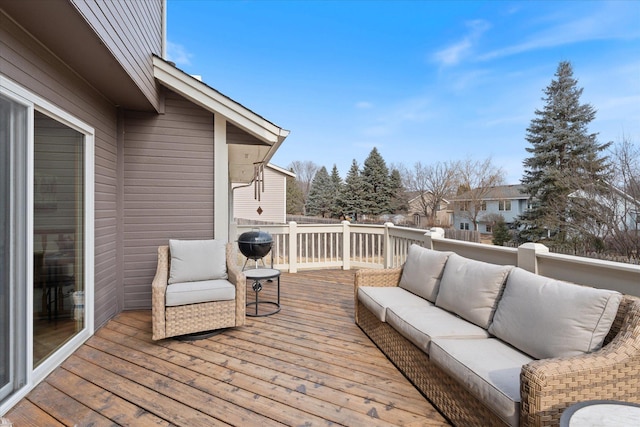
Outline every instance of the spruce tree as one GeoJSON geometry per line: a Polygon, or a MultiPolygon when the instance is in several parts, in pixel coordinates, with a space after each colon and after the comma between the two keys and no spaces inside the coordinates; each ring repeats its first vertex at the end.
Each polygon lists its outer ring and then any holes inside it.
{"type": "Polygon", "coordinates": [[[338,204],[344,216],[349,217],[357,221],[359,215],[363,210],[363,199],[364,189],[358,163],[354,158],[352,164],[348,172],[343,186],[339,195],[338,204]]]}
{"type": "Polygon", "coordinates": [[[390,212],[393,213],[406,212],[408,209],[408,203],[406,195],[405,189],[402,183],[402,178],[399,170],[394,168],[391,172],[389,180],[391,200],[390,198],[390,212]]]}
{"type": "Polygon", "coordinates": [[[384,160],[376,148],[374,147],[367,158],[364,163],[362,174],[362,182],[364,189],[363,199],[364,203],[363,209],[363,213],[370,214],[375,216],[387,213],[390,213],[390,207],[391,195],[389,181],[389,172],[384,160]]]}
{"type": "Polygon", "coordinates": [[[583,89],[577,87],[577,80],[573,78],[573,71],[570,62],[561,62],[550,85],[544,90],[544,108],[535,111],[535,115],[526,131],[526,140],[532,145],[525,150],[532,155],[524,160],[525,171],[522,180],[525,193],[529,195],[531,208],[519,218],[519,224],[524,227],[520,234],[523,239],[536,241],[549,234],[558,242],[563,242],[571,235],[575,237],[581,221],[589,221],[588,212],[577,208],[577,204],[572,203],[570,195],[586,188],[598,191],[604,187],[608,172],[607,157],[600,155],[610,144],[598,144],[596,133],[589,133],[588,125],[595,118],[596,110],[589,104],[581,104],[580,99],[583,89]]]}
{"type": "Polygon", "coordinates": [[[342,214],[342,210],[339,204],[339,199],[343,184],[342,179],[340,176],[336,165],[334,164],[330,177],[332,202],[330,210],[332,217],[340,217],[342,214]]]}
{"type": "Polygon", "coordinates": [[[306,211],[308,215],[325,217],[330,214],[333,197],[332,192],[331,180],[326,168],[323,165],[316,173],[312,181],[306,204],[306,211]]]}

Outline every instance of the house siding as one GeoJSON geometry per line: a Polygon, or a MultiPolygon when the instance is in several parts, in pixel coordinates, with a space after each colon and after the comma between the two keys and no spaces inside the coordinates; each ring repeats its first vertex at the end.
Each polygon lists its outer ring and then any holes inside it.
{"type": "Polygon", "coordinates": [[[165,113],[160,115],[138,112],[125,112],[124,123],[125,135],[124,146],[124,221],[123,262],[124,309],[151,308],[151,282],[156,270],[158,246],[166,244],[170,238],[193,239],[213,239],[214,211],[214,163],[213,140],[213,114],[168,90],[165,99],[165,113]]]}
{"type": "Polygon", "coordinates": [[[159,106],[159,93],[153,77],[152,53],[161,56],[162,48],[162,24],[163,4],[162,0],[115,1],[76,0],[71,1],[127,73],[154,106],[159,106]]]}
{"type": "Polygon", "coordinates": [[[116,138],[117,110],[98,93],[81,79],[76,74],[0,11],[0,73],[32,92],[87,123],[95,129],[95,274],[94,279],[95,327],[100,326],[119,311],[116,295],[116,197],[117,191],[116,168],[116,138]]]}
{"type": "Polygon", "coordinates": [[[241,187],[234,190],[233,202],[234,210],[234,219],[244,219],[276,223],[286,223],[286,176],[267,166],[264,169],[264,183],[265,191],[260,194],[260,200],[256,200],[254,184],[247,187],[241,187]],[[261,208],[263,214],[258,214],[257,209],[261,208]]]}

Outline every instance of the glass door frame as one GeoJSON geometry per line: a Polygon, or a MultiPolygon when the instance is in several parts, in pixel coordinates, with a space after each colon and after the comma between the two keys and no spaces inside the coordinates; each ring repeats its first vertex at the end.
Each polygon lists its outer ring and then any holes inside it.
{"type": "Polygon", "coordinates": [[[95,235],[94,220],[95,132],[94,128],[50,102],[31,92],[4,76],[0,75],[0,92],[5,96],[28,107],[26,171],[26,188],[22,189],[26,195],[25,217],[26,225],[26,236],[15,236],[24,239],[24,249],[14,256],[22,258],[22,262],[17,262],[12,265],[24,265],[26,271],[19,275],[27,279],[21,285],[26,286],[26,307],[21,307],[19,311],[26,314],[17,317],[19,322],[25,322],[26,338],[26,354],[18,354],[14,357],[23,358],[26,368],[26,384],[0,403],[0,414],[4,413],[41,381],[94,333],[94,289],[95,235]],[[38,111],[76,130],[84,135],[84,255],[84,282],[85,286],[84,317],[84,328],[68,341],[63,346],[34,369],[33,364],[33,308],[34,290],[33,285],[34,193],[34,111],[38,111]]]}

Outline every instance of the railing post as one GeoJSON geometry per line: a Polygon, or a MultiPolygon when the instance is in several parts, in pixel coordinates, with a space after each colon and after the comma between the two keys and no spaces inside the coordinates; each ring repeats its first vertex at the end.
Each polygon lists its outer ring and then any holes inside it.
{"type": "Polygon", "coordinates": [[[529,242],[523,244],[518,247],[517,260],[518,267],[522,268],[533,273],[538,274],[538,270],[537,253],[549,253],[549,248],[542,244],[529,242]]]}
{"type": "Polygon", "coordinates": [[[289,273],[296,273],[297,271],[297,223],[292,220],[289,224],[289,273]]]}
{"type": "Polygon", "coordinates": [[[392,268],[393,264],[393,254],[394,256],[391,238],[389,228],[394,227],[394,224],[390,222],[386,222],[384,225],[383,250],[383,266],[385,269],[392,268]]]}
{"type": "Polygon", "coordinates": [[[229,225],[229,233],[228,238],[229,236],[229,242],[232,242],[238,239],[238,230],[237,225],[239,225],[235,222],[231,222],[229,225]]]}
{"type": "Polygon", "coordinates": [[[346,221],[342,221],[343,228],[342,239],[342,246],[343,254],[342,252],[343,268],[345,270],[350,270],[350,263],[351,257],[350,248],[351,250],[350,241],[350,222],[345,220],[346,221]]]}
{"type": "Polygon", "coordinates": [[[433,227],[424,233],[423,238],[423,246],[428,249],[434,249],[434,243],[433,245],[434,238],[438,238],[443,239],[445,234],[444,229],[437,227],[433,227]]]}

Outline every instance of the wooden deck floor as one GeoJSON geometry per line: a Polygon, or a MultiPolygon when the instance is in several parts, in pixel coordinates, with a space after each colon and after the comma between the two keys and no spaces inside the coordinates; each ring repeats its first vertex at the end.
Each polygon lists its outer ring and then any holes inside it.
{"type": "MultiPolygon", "coordinates": [[[[414,426],[448,426],[443,418],[379,351],[353,322],[353,272],[331,270],[283,274],[281,284],[281,312],[269,317],[255,318],[248,317],[246,325],[207,339],[189,342],[172,339],[155,342],[151,340],[151,311],[127,311],[111,320],[6,415],[17,426],[56,426],[149,425],[212,426],[221,425],[254,426],[288,425],[294,426],[333,425],[360,426],[391,425],[414,426]]],[[[268,284],[263,291],[266,297],[274,286],[268,284]]]]}

